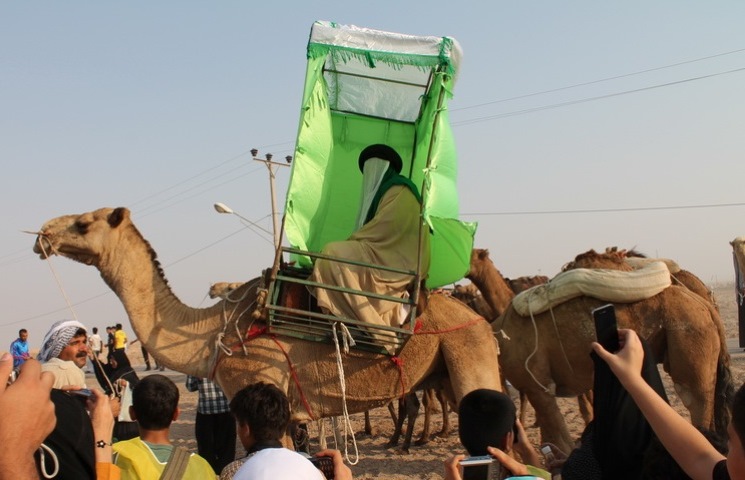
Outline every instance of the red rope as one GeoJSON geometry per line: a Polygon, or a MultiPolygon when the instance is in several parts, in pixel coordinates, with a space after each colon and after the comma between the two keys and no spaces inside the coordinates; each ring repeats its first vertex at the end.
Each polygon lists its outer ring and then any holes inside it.
{"type": "Polygon", "coordinates": [[[311,420],[315,420],[316,418],[313,414],[311,409],[303,392],[296,372],[293,366],[289,356],[279,341],[277,340],[275,335],[270,335],[270,336],[281,350],[285,356],[289,366],[291,375],[293,379],[300,394],[301,399],[306,410],[310,416],[311,420]]]}
{"type": "Polygon", "coordinates": [[[403,375],[404,375],[403,368],[403,361],[400,357],[394,356],[392,358],[391,356],[391,361],[398,367],[399,371],[400,380],[402,391],[401,398],[403,398],[406,390],[405,387],[403,375]]]}
{"type": "MultiPolygon", "coordinates": [[[[230,345],[230,350],[234,352],[240,351],[241,347],[252,340],[266,334],[272,339],[282,352],[286,359],[292,377],[300,394],[303,405],[313,421],[316,419],[301,387],[300,382],[294,367],[288,354],[283,347],[281,343],[277,340],[275,335],[269,334],[267,326],[260,326],[252,325],[246,333],[243,342],[236,342],[230,345]]],[[[209,379],[213,379],[217,369],[224,356],[221,350],[209,375],[209,379]]]]}

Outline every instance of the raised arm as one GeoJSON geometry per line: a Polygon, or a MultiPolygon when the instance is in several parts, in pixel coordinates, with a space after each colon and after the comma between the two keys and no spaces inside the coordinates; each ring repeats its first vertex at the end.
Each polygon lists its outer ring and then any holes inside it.
{"type": "Polygon", "coordinates": [[[693,479],[711,480],[714,467],[719,461],[725,459],[693,425],[682,417],[645,382],[640,373],[644,354],[642,345],[636,333],[631,330],[618,330],[622,347],[616,354],[609,353],[599,344],[593,341],[592,348],[610,367],[631,396],[664,446],[685,472],[693,479]]]}

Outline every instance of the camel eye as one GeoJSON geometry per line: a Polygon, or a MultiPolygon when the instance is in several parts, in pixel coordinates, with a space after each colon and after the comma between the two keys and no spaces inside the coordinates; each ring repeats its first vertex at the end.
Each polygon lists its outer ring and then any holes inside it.
{"type": "Polygon", "coordinates": [[[81,234],[83,235],[87,234],[88,230],[89,224],[81,221],[76,221],[74,225],[76,230],[81,234]]]}

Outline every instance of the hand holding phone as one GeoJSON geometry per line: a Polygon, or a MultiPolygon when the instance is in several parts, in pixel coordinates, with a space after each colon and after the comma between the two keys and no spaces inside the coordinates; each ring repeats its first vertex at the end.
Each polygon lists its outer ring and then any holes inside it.
{"type": "Polygon", "coordinates": [[[605,348],[608,352],[615,353],[620,349],[618,334],[618,329],[615,314],[615,309],[613,304],[608,304],[592,310],[592,315],[594,320],[596,332],[597,342],[605,348]]]}
{"type": "Polygon", "coordinates": [[[319,457],[312,457],[309,459],[314,466],[321,471],[327,480],[331,480],[334,479],[334,463],[332,458],[327,456],[321,456],[319,457]]]}

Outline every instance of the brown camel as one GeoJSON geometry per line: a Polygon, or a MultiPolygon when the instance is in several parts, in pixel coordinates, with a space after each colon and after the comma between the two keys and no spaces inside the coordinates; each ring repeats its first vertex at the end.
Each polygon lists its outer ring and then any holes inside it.
{"type": "MultiPolygon", "coordinates": [[[[511,305],[492,325],[500,344],[500,364],[503,374],[517,389],[526,393],[535,410],[544,441],[552,442],[567,452],[574,444],[554,397],[576,395],[591,389],[593,367],[589,356],[591,343],[596,338],[590,310],[609,302],[581,295],[532,318],[520,316],[511,305]]],[[[634,329],[650,343],[656,357],[671,375],[677,393],[690,412],[692,421],[697,426],[723,431],[728,421],[728,411],[714,399],[726,399],[733,391],[729,369],[729,359],[717,326],[721,321],[714,306],[684,286],[672,285],[654,297],[633,303],[615,304],[619,327],[634,329]]]]}
{"type": "MultiPolygon", "coordinates": [[[[453,296],[460,299],[485,318],[490,319],[495,319],[505,311],[516,294],[534,286],[544,284],[549,280],[547,276],[524,276],[514,280],[504,277],[491,260],[488,249],[472,249],[470,269],[466,277],[471,280],[473,284],[454,289],[453,296]]],[[[592,420],[593,412],[591,392],[584,392],[576,396],[580,413],[586,425],[592,420]]],[[[520,422],[525,422],[527,414],[528,399],[526,393],[518,389],[520,402],[519,413],[520,422]]]]}
{"type": "Polygon", "coordinates": [[[135,333],[160,364],[174,370],[199,377],[214,377],[230,399],[244,386],[257,381],[267,381],[279,386],[289,397],[295,422],[342,415],[345,403],[350,414],[384,405],[410,391],[430,375],[449,375],[457,402],[467,393],[478,388],[501,389],[496,346],[484,321],[461,303],[444,295],[431,295],[427,308],[418,319],[419,327],[393,362],[390,356],[354,350],[341,356],[346,384],[346,393],[341,392],[335,346],[292,338],[269,335],[260,321],[253,321],[250,314],[255,308],[258,279],[249,282],[212,307],[194,308],[184,305],[171,290],[154,251],[133,224],[127,208],[103,208],[88,213],[58,217],[44,223],[33,249],[42,256],[56,254],[97,268],[104,280],[122,301],[135,333]],[[225,346],[229,354],[215,345],[219,342],[225,346]]]}

